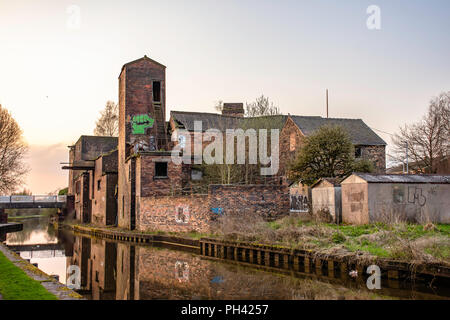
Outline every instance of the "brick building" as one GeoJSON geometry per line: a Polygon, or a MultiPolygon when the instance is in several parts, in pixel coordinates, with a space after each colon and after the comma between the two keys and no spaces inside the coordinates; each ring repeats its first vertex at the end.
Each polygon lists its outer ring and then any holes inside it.
{"type": "Polygon", "coordinates": [[[75,201],[74,208],[75,206],[74,218],[85,223],[95,222],[108,225],[116,224],[116,207],[115,190],[117,183],[117,150],[117,137],[81,136],[75,144],[69,147],[69,164],[64,166],[63,169],[69,170],[68,195],[74,195],[75,201]]]}
{"type": "Polygon", "coordinates": [[[166,123],[166,85],[165,66],[145,56],[122,66],[119,78],[119,138],[83,137],[71,149],[69,170],[69,193],[76,196],[76,217],[83,221],[106,225],[114,224],[129,229],[179,231],[208,231],[211,223],[218,214],[234,215],[255,213],[270,219],[289,212],[289,190],[285,179],[287,165],[301,146],[305,138],[323,125],[338,124],[347,129],[355,146],[356,156],[372,160],[380,173],[385,169],[385,142],[380,138],[360,119],[327,119],[319,117],[286,116],[280,115],[257,117],[244,117],[243,103],[224,103],[222,114],[172,111],[166,123]],[[172,150],[175,145],[185,143],[178,132],[188,132],[192,147],[195,135],[202,139],[202,151],[211,141],[203,138],[207,129],[217,129],[225,135],[227,129],[278,129],[280,134],[280,147],[279,152],[280,168],[276,174],[268,178],[264,176],[248,185],[233,186],[221,185],[213,186],[202,180],[202,173],[190,164],[184,163],[178,164],[171,160],[172,150]],[[201,121],[202,134],[194,135],[195,121],[201,121]],[[193,191],[193,184],[204,184],[204,188],[193,191]]]}

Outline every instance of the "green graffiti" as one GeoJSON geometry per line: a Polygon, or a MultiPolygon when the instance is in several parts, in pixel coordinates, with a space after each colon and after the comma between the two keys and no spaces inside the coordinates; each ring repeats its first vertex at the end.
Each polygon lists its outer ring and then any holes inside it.
{"type": "Polygon", "coordinates": [[[147,128],[152,128],[154,123],[154,119],[152,118],[147,114],[143,114],[139,115],[136,115],[132,117],[132,134],[145,134],[146,127],[147,128]]]}

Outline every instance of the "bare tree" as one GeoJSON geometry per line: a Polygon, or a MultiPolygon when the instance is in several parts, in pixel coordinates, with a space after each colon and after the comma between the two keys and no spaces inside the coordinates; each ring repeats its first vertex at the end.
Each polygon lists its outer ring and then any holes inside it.
{"type": "Polygon", "coordinates": [[[100,136],[118,136],[119,130],[118,126],[119,116],[119,110],[118,105],[112,101],[107,101],[105,108],[101,111],[101,115],[99,119],[98,119],[96,123],[96,127],[93,134],[100,136]]]}
{"type": "Polygon", "coordinates": [[[420,173],[436,173],[438,162],[450,156],[450,132],[449,125],[450,103],[450,91],[441,93],[438,97],[431,99],[426,115],[419,122],[409,125],[400,128],[400,132],[393,137],[394,147],[392,158],[399,162],[404,162],[407,147],[411,166],[411,170],[420,173]]]}
{"type": "Polygon", "coordinates": [[[214,107],[218,112],[222,112],[223,110],[223,100],[219,100],[217,101],[216,102],[214,107]]]}
{"type": "Polygon", "coordinates": [[[22,131],[17,123],[8,111],[0,106],[0,193],[12,192],[22,183],[25,176],[28,171],[28,167],[24,164],[24,159],[28,150],[27,146],[22,137],[22,131]]]}
{"type": "Polygon", "coordinates": [[[272,103],[274,102],[270,102],[268,97],[261,95],[261,96],[257,98],[255,102],[250,103],[246,103],[246,117],[252,117],[268,115],[280,115],[281,113],[279,108],[272,103]]]}

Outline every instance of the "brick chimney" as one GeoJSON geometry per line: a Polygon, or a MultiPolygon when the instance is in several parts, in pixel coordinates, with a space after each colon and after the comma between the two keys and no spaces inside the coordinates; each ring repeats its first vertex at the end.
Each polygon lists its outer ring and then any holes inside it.
{"type": "Polygon", "coordinates": [[[243,103],[225,103],[223,104],[222,115],[230,116],[241,117],[245,116],[244,115],[244,112],[243,103]]]}

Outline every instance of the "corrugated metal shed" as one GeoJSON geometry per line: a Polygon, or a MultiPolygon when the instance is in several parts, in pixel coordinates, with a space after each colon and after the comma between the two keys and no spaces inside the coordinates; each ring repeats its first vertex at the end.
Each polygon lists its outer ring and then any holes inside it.
{"type": "Polygon", "coordinates": [[[450,184],[450,175],[436,175],[414,174],[405,175],[401,174],[380,174],[358,173],[353,173],[363,179],[369,183],[400,183],[427,184],[450,184]]]}

